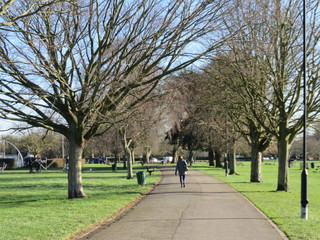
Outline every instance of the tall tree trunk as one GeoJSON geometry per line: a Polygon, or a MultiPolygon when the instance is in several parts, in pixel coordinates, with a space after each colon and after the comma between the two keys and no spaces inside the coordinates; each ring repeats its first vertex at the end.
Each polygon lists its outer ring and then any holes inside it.
{"type": "Polygon", "coordinates": [[[147,163],[148,165],[150,162],[150,158],[152,151],[150,147],[145,147],[144,149],[145,153],[144,151],[141,161],[142,166],[147,163]]]}
{"type": "Polygon", "coordinates": [[[221,168],[222,166],[222,159],[223,155],[222,157],[220,150],[215,150],[215,155],[214,153],[216,163],[216,167],[221,168]]]}
{"type": "Polygon", "coordinates": [[[128,150],[126,150],[126,154],[127,166],[127,179],[132,179],[133,177],[132,159],[132,155],[130,149],[128,150]]]}
{"type": "Polygon", "coordinates": [[[259,147],[256,142],[252,142],[251,147],[251,169],[250,182],[263,182],[262,175],[262,166],[261,168],[262,162],[262,152],[259,151],[259,147]]]}
{"type": "Polygon", "coordinates": [[[256,136],[251,138],[251,167],[250,182],[259,182],[259,183],[263,182],[262,173],[262,151],[265,149],[261,147],[259,139],[259,136],[256,136]]]}
{"type": "Polygon", "coordinates": [[[214,151],[211,149],[210,148],[208,152],[209,166],[214,166],[214,151]]]}
{"type": "Polygon", "coordinates": [[[83,147],[77,143],[74,139],[69,139],[69,160],[68,181],[68,197],[69,199],[80,198],[86,197],[83,187],[82,182],[81,169],[82,167],[81,162],[83,150],[83,147]]]}
{"type": "Polygon", "coordinates": [[[119,132],[121,135],[122,139],[122,143],[126,153],[126,160],[123,162],[126,162],[127,174],[127,179],[132,179],[133,177],[133,171],[132,167],[133,165],[132,152],[134,152],[135,151],[130,149],[130,145],[132,144],[132,139],[127,139],[126,131],[125,129],[121,129],[119,132]]]}
{"type": "Polygon", "coordinates": [[[119,160],[120,160],[120,156],[118,152],[115,152],[114,155],[114,161],[115,167],[116,167],[119,160]]]}
{"type": "Polygon", "coordinates": [[[123,169],[127,169],[127,157],[125,153],[122,157],[123,163],[123,169]]]}
{"type": "Polygon", "coordinates": [[[131,153],[132,165],[136,164],[135,163],[135,150],[133,149],[131,149],[131,153]]]}
{"type": "Polygon", "coordinates": [[[284,191],[288,192],[289,190],[289,180],[288,161],[290,146],[288,138],[285,134],[280,134],[278,141],[278,151],[279,155],[278,166],[278,182],[277,191],[284,191]]]}
{"type": "Polygon", "coordinates": [[[229,174],[231,175],[235,174],[238,175],[238,174],[236,170],[237,166],[236,153],[235,147],[232,147],[231,151],[228,153],[229,167],[229,174]]]}
{"type": "Polygon", "coordinates": [[[250,143],[251,149],[251,167],[250,182],[263,182],[262,173],[262,154],[268,147],[270,145],[271,137],[263,131],[259,125],[258,125],[253,121],[249,120],[250,122],[249,126],[250,128],[250,132],[249,137],[251,138],[247,141],[250,143]]]}
{"type": "Polygon", "coordinates": [[[172,152],[172,156],[173,158],[172,163],[175,163],[178,159],[178,149],[179,147],[175,145],[174,144],[172,152]]]}
{"type": "Polygon", "coordinates": [[[144,164],[149,163],[147,160],[147,154],[145,153],[143,153],[141,161],[142,166],[144,166],[144,164]]]}
{"type": "Polygon", "coordinates": [[[148,148],[146,151],[146,162],[149,163],[150,163],[150,159],[151,153],[151,151],[152,153],[151,148],[148,148]]]}
{"type": "Polygon", "coordinates": [[[262,179],[262,150],[260,145],[259,137],[257,134],[253,133],[253,135],[251,138],[251,169],[250,182],[260,182],[264,181],[262,179]]]}
{"type": "Polygon", "coordinates": [[[188,159],[189,161],[189,165],[191,168],[194,160],[193,158],[194,154],[193,150],[189,150],[188,159]]]}
{"type": "Polygon", "coordinates": [[[238,174],[237,171],[237,164],[236,151],[235,144],[236,140],[233,138],[232,137],[231,147],[228,153],[229,167],[229,173],[230,175],[235,174],[237,175],[238,174]]]}
{"type": "Polygon", "coordinates": [[[121,161],[121,156],[118,152],[117,157],[115,161],[116,161],[116,165],[117,164],[121,161]]]}

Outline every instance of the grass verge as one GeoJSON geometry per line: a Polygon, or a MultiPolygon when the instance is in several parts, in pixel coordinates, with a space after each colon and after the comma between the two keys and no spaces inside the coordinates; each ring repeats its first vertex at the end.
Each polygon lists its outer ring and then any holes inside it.
{"type": "MultiPolygon", "coordinates": [[[[0,239],[20,240],[35,239],[39,240],[58,239],[66,239],[81,230],[89,228],[100,221],[113,215],[129,203],[134,201],[150,189],[160,179],[160,171],[155,171],[151,176],[147,175],[147,184],[143,187],[139,186],[136,179],[126,180],[126,170],[120,170],[113,172],[110,166],[93,164],[83,166],[83,182],[85,193],[90,197],[83,199],[67,200],[67,174],[60,169],[55,169],[44,172],[34,174],[30,174],[27,170],[13,170],[0,172],[0,204],[1,212],[0,239]]],[[[139,166],[135,166],[134,171],[140,171],[139,166]]]]}
{"type": "MultiPolygon", "coordinates": [[[[263,183],[250,183],[250,162],[244,162],[242,166],[237,166],[237,172],[241,175],[233,175],[225,176],[224,169],[211,167],[203,163],[196,163],[193,168],[213,176],[228,184],[245,196],[274,222],[275,222],[282,231],[286,233],[291,240],[320,240],[320,232],[319,228],[320,224],[320,172],[316,173],[314,169],[309,169],[308,180],[308,195],[309,205],[308,203],[309,220],[300,219],[301,207],[300,203],[301,175],[300,163],[296,162],[293,167],[289,169],[289,180],[290,192],[279,192],[275,191],[277,186],[277,179],[278,167],[276,162],[267,161],[263,163],[262,169],[263,183]]],[[[316,165],[320,165],[320,162],[316,163],[316,165]]]]}

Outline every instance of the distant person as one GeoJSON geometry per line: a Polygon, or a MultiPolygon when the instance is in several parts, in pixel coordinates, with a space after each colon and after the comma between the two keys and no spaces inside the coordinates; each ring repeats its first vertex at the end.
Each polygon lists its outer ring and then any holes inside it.
{"type": "Polygon", "coordinates": [[[183,158],[183,156],[179,156],[179,158],[176,165],[175,175],[177,175],[177,172],[179,172],[179,177],[181,186],[182,187],[180,188],[185,187],[185,183],[186,173],[188,170],[187,163],[183,158]]]}

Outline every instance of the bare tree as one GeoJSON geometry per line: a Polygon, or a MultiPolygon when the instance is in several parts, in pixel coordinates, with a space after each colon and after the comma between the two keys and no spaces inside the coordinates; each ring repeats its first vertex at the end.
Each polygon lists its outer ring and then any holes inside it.
{"type": "MultiPolygon", "coordinates": [[[[241,134],[251,147],[251,167],[250,182],[262,182],[262,152],[269,146],[271,139],[271,134],[268,134],[267,132],[255,118],[252,112],[255,111],[257,112],[261,110],[261,107],[258,100],[258,96],[265,94],[265,82],[256,80],[261,73],[257,68],[256,60],[248,53],[248,49],[252,50],[248,44],[243,47],[242,51],[236,54],[230,53],[218,56],[214,58],[211,64],[205,68],[209,79],[211,79],[211,84],[214,84],[219,90],[219,96],[225,100],[220,103],[230,123],[228,128],[230,133],[236,132],[241,134]],[[254,85],[254,88],[247,87],[246,85],[254,85]]],[[[237,47],[237,42],[233,44],[237,47]]],[[[239,34],[236,36],[240,39],[239,34]]]]}
{"type": "MultiPolygon", "coordinates": [[[[152,143],[146,144],[152,139],[148,137],[153,133],[157,133],[158,127],[157,127],[162,117],[162,111],[159,110],[158,102],[154,101],[150,101],[145,103],[138,108],[133,111],[128,119],[118,124],[119,132],[121,136],[124,150],[127,154],[127,179],[133,178],[133,164],[135,160],[134,151],[142,144],[147,147],[152,145],[152,143]]],[[[155,99],[158,95],[154,95],[155,99]]]]}
{"type": "MultiPolygon", "coordinates": [[[[95,136],[86,146],[84,152],[85,156],[89,158],[94,157],[107,157],[113,155],[115,168],[120,160],[120,159],[123,154],[123,148],[120,137],[118,129],[114,127],[105,132],[103,135],[95,136]]],[[[109,163],[109,159],[106,159],[107,163],[109,163]]]]}
{"type": "Polygon", "coordinates": [[[159,150],[161,138],[160,135],[163,134],[163,122],[166,117],[166,113],[164,110],[163,102],[164,100],[163,96],[159,95],[159,96],[146,104],[142,105],[143,113],[140,119],[137,123],[141,126],[140,127],[142,133],[139,137],[137,142],[143,154],[142,164],[150,162],[150,158],[151,154],[159,150]]]}
{"type": "Polygon", "coordinates": [[[1,18],[0,23],[0,27],[4,26],[8,26],[13,24],[19,20],[23,18],[38,14],[39,12],[44,10],[45,8],[58,1],[52,0],[42,1],[44,0],[9,0],[5,1],[3,0],[1,1],[0,2],[0,14],[1,18]],[[18,11],[16,10],[19,9],[18,11]]]}
{"type": "Polygon", "coordinates": [[[68,194],[69,198],[80,198],[86,196],[82,185],[81,168],[81,159],[84,146],[94,135],[101,134],[114,124],[127,117],[127,113],[142,101],[146,101],[161,79],[192,64],[216,48],[221,43],[216,41],[208,47],[200,42],[208,40],[219,27],[225,1],[129,1],[121,0],[99,1],[93,0],[88,2],[76,1],[65,1],[47,7],[46,11],[40,11],[36,17],[28,16],[1,30],[0,47],[1,94],[0,117],[7,119],[24,122],[36,127],[42,127],[62,134],[69,140],[69,151],[68,194]]]}
{"type": "MultiPolygon", "coordinates": [[[[236,30],[238,34],[233,39],[231,46],[233,57],[231,61],[235,64],[232,69],[240,76],[241,84],[239,89],[245,89],[247,93],[250,112],[253,117],[251,122],[257,132],[263,129],[268,135],[261,135],[261,141],[270,134],[277,139],[279,159],[278,180],[277,190],[289,191],[288,174],[288,156],[290,147],[296,135],[300,132],[303,125],[303,116],[301,116],[302,104],[302,47],[302,38],[301,13],[302,3],[298,1],[284,1],[277,0],[265,2],[250,0],[238,1],[238,11],[233,14],[230,28],[232,32],[236,30]]],[[[317,20],[319,16],[319,1],[309,1],[308,6],[308,43],[308,81],[306,86],[308,94],[308,105],[309,123],[313,121],[319,112],[319,60],[319,24],[317,20]]]]}
{"type": "MultiPolygon", "coordinates": [[[[221,167],[220,161],[222,152],[228,153],[229,156],[234,156],[231,151],[235,150],[234,145],[235,135],[232,129],[227,116],[226,101],[227,88],[224,88],[223,80],[214,78],[209,74],[204,73],[204,71],[187,71],[181,74],[177,78],[173,80],[177,89],[178,94],[176,93],[173,101],[179,103],[179,108],[178,112],[182,119],[178,121],[179,125],[175,124],[167,134],[167,138],[173,146],[177,146],[182,145],[189,150],[189,156],[196,149],[208,149],[210,160],[210,164],[214,166],[213,159],[215,151],[217,167],[221,167]]],[[[236,174],[236,159],[233,157],[230,160],[230,174],[236,174]]]]}
{"type": "Polygon", "coordinates": [[[180,122],[175,122],[173,127],[168,131],[166,133],[165,140],[169,142],[167,143],[172,146],[172,156],[173,158],[172,162],[174,163],[177,161],[178,157],[178,151],[181,146],[181,144],[179,140],[180,130],[180,122]]]}
{"type": "Polygon", "coordinates": [[[46,157],[45,155],[49,148],[53,150],[60,146],[59,142],[59,138],[53,134],[48,134],[48,132],[39,130],[37,131],[33,130],[29,130],[24,136],[20,138],[20,145],[30,153],[34,155],[34,157],[41,158],[46,157]]]}
{"type": "Polygon", "coordinates": [[[38,130],[33,129],[13,136],[5,136],[2,138],[14,143],[19,149],[23,153],[28,153],[32,154],[37,158],[43,158],[48,157],[49,152],[56,152],[54,153],[60,152],[60,144],[59,139],[61,137],[56,134],[51,133],[42,129],[36,129],[38,130]]]}

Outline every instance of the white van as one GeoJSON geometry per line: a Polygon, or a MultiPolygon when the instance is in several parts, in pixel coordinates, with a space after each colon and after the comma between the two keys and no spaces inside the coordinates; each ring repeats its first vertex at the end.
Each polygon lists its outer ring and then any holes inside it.
{"type": "Polygon", "coordinates": [[[165,158],[164,156],[162,160],[163,164],[168,164],[172,162],[173,158],[172,156],[165,156],[165,158]]]}

